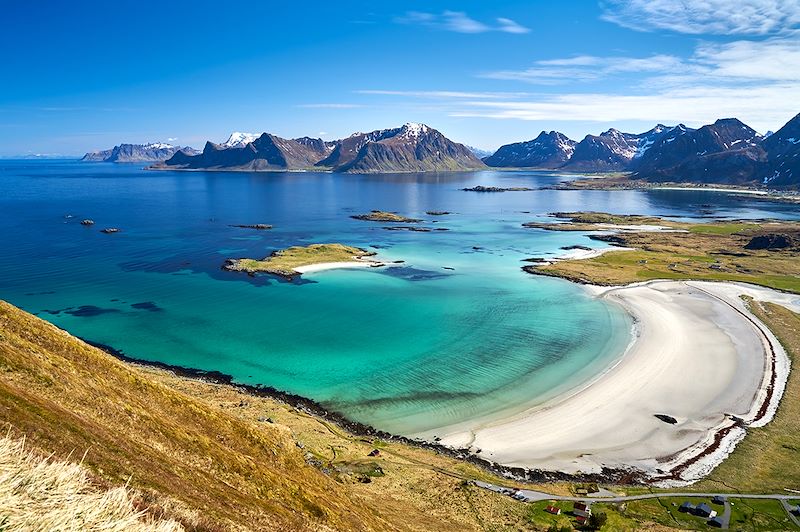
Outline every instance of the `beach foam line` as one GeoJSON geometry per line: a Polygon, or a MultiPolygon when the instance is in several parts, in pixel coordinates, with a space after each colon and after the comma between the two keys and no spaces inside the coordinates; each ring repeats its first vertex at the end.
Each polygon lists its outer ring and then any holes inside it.
{"type": "Polygon", "coordinates": [[[772,334],[747,309],[739,297],[743,294],[793,307],[800,307],[800,297],[738,283],[650,281],[623,287],[586,287],[594,295],[622,305],[635,319],[634,339],[625,353],[606,370],[581,387],[517,415],[495,420],[464,430],[463,425],[449,434],[446,426],[436,431],[447,446],[471,445],[482,457],[504,465],[578,473],[600,472],[605,468],[633,468],[668,486],[698,480],[722,461],[745,435],[746,425],[759,426],[771,420],[782,394],[788,374],[788,357],[772,334]],[[659,420],[654,414],[665,414],[678,419],[674,425],[659,420]]]}

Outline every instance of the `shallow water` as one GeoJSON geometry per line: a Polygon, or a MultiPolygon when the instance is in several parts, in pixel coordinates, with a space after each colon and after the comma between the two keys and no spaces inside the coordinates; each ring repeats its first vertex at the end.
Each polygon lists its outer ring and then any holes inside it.
{"type": "Polygon", "coordinates": [[[588,297],[580,287],[558,280],[528,275],[520,270],[524,258],[561,254],[560,247],[575,244],[603,246],[578,233],[559,233],[521,228],[521,224],[557,210],[588,210],[693,217],[713,206],[715,216],[799,218],[799,208],[711,192],[663,191],[544,191],[483,194],[458,190],[476,184],[539,187],[564,179],[544,172],[484,172],[463,174],[354,176],[323,173],[192,173],[143,171],[140,166],[68,161],[0,161],[0,241],[6,260],[0,262],[0,297],[81,337],[111,345],[131,357],[229,373],[239,382],[268,385],[315,399],[353,419],[397,433],[412,434],[455,423],[519,411],[583,381],[610,363],[629,341],[630,320],[620,309],[588,297]],[[295,283],[222,271],[219,266],[229,257],[262,257],[285,246],[336,241],[377,251],[381,259],[406,261],[393,268],[340,270],[308,274],[295,283]],[[353,220],[350,215],[373,209],[389,210],[424,219],[426,227],[449,229],[427,233],[384,230],[385,224],[353,220]],[[273,223],[270,231],[233,228],[230,224],[273,223]],[[108,235],[98,232],[102,227],[120,227],[121,233],[108,235]],[[451,210],[448,216],[426,216],[426,210],[451,210]],[[97,224],[87,228],[78,222],[91,217],[97,224]]]}

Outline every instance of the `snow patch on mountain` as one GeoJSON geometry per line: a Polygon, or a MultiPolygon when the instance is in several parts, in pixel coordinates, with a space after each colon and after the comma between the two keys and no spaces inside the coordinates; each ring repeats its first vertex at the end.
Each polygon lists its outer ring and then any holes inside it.
{"type": "Polygon", "coordinates": [[[243,147],[259,138],[259,134],[240,132],[233,132],[226,141],[220,145],[226,148],[239,147],[243,147]]]}

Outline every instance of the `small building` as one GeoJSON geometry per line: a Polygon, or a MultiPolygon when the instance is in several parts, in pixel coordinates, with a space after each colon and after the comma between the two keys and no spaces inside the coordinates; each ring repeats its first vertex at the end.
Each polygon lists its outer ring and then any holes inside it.
{"type": "Polygon", "coordinates": [[[576,517],[576,521],[579,526],[583,526],[587,525],[588,521],[588,517],[586,516],[580,515],[576,517]]]}
{"type": "Polygon", "coordinates": [[[725,501],[726,501],[725,497],[724,497],[720,495],[715,495],[711,500],[713,504],[720,505],[724,505],[725,501]]]}
{"type": "Polygon", "coordinates": [[[693,513],[695,510],[695,505],[687,501],[685,501],[680,505],[679,510],[680,512],[687,513],[693,513]]]}
{"type": "Polygon", "coordinates": [[[573,507],[573,512],[572,510],[573,515],[580,517],[584,517],[588,518],[591,514],[591,510],[588,504],[581,502],[574,502],[573,507]]]}
{"type": "Polygon", "coordinates": [[[716,516],[707,521],[708,526],[718,528],[723,528],[723,523],[721,518],[716,516]]]}
{"type": "MultiPolygon", "coordinates": [[[[713,511],[709,505],[705,503],[700,503],[695,507],[694,514],[701,517],[712,517],[712,511],[713,511]]],[[[713,513],[716,515],[716,512],[713,513]]]]}
{"type": "Polygon", "coordinates": [[[548,505],[545,509],[546,512],[555,515],[560,515],[561,513],[561,509],[557,507],[550,505],[548,505]]]}

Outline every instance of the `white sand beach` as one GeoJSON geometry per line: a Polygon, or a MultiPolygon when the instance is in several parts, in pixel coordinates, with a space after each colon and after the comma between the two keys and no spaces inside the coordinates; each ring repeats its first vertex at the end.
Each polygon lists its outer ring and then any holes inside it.
{"type": "Polygon", "coordinates": [[[468,429],[454,428],[449,434],[446,428],[437,431],[445,445],[470,447],[485,458],[506,465],[572,472],[598,472],[604,467],[617,468],[634,467],[655,478],[673,476],[663,482],[675,484],[695,480],[719,463],[745,434],[733,416],[747,424],[762,425],[771,419],[783,390],[789,367],[788,357],[768,329],[749,313],[738,296],[744,294],[800,310],[800,297],[761,288],[734,283],[653,281],[624,287],[587,287],[593,295],[622,305],[635,319],[632,343],[612,367],[578,389],[515,416],[468,429]],[[674,417],[678,422],[672,425],[655,417],[655,413],[674,417]]]}
{"type": "Polygon", "coordinates": [[[324,271],[333,269],[348,268],[354,268],[377,267],[385,266],[385,263],[379,261],[367,260],[357,260],[359,261],[336,262],[317,263],[312,265],[296,267],[294,270],[302,274],[324,271]]]}

